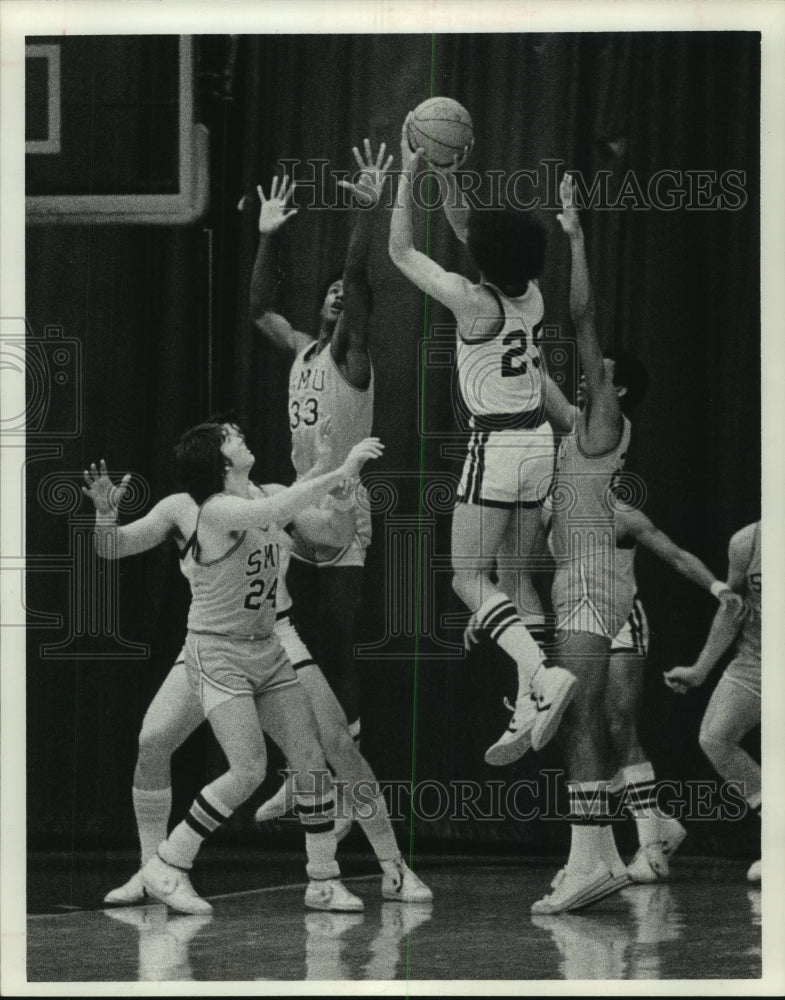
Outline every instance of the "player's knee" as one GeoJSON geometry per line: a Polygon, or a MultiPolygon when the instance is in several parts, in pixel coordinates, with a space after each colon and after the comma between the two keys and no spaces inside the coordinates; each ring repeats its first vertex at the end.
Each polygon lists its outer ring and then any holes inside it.
{"type": "Polygon", "coordinates": [[[336,763],[340,765],[343,760],[358,753],[356,745],[346,726],[336,725],[329,725],[320,729],[320,740],[324,755],[334,768],[336,763]]]}
{"type": "Polygon", "coordinates": [[[249,797],[264,780],[266,773],[266,758],[262,755],[251,755],[232,762],[230,771],[235,782],[239,789],[249,797]]]}
{"type": "Polygon", "coordinates": [[[484,572],[481,566],[470,568],[466,568],[454,569],[452,579],[452,588],[455,594],[466,603],[471,603],[470,599],[482,581],[484,572]]]}
{"type": "Polygon", "coordinates": [[[177,747],[178,743],[171,732],[166,728],[145,721],[139,734],[138,741],[138,758],[140,763],[153,762],[160,762],[168,759],[177,747]]]}
{"type": "Polygon", "coordinates": [[[700,748],[709,760],[713,763],[724,760],[730,742],[712,726],[703,724],[700,729],[698,739],[700,748]]]}

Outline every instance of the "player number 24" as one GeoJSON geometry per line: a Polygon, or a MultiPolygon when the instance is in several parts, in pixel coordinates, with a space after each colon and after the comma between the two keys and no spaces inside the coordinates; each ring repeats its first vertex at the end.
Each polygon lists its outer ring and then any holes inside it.
{"type": "Polygon", "coordinates": [[[245,597],[244,606],[247,610],[257,611],[261,609],[262,601],[265,599],[272,602],[274,607],[276,598],[277,586],[277,577],[273,582],[265,598],[264,591],[264,580],[258,576],[250,582],[249,591],[245,597]]]}
{"type": "Polygon", "coordinates": [[[294,399],[290,405],[290,429],[296,429],[301,422],[306,426],[311,426],[316,423],[318,416],[318,403],[317,399],[313,397],[308,397],[301,407],[300,402],[294,399]]]}

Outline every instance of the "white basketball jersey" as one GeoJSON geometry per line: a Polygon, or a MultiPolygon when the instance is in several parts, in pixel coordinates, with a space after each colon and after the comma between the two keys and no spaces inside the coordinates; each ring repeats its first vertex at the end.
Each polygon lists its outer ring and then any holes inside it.
{"type": "Polygon", "coordinates": [[[373,415],[374,389],[373,369],[368,387],[362,391],[348,382],[334,361],[329,343],[319,352],[315,340],[297,355],[290,373],[289,402],[289,414],[292,439],[292,461],[298,477],[311,469],[316,459],[315,446],[317,429],[326,416],[331,416],[331,439],[335,468],[344,461],[352,447],[371,434],[373,415]]]}
{"type": "MultiPolygon", "coordinates": [[[[619,442],[615,447],[600,455],[587,455],[581,448],[577,429],[561,439],[551,494],[551,548],[558,567],[576,561],[589,566],[606,581],[615,578],[617,552],[615,538],[615,514],[611,495],[614,477],[623,470],[630,442],[631,424],[622,414],[623,427],[619,442]]],[[[632,573],[631,558],[625,566],[632,573]]],[[[624,568],[626,561],[622,558],[620,565],[624,568]]]]}
{"type": "MultiPolygon", "coordinates": [[[[527,426],[524,414],[542,410],[543,389],[540,352],[536,340],[542,324],[544,308],[542,296],[535,282],[530,282],[524,295],[511,299],[490,283],[484,284],[497,300],[503,319],[499,332],[489,338],[473,342],[458,337],[457,352],[457,365],[460,388],[465,403],[473,417],[509,415],[507,426],[527,426]]],[[[478,321],[486,321],[489,317],[478,317],[478,321]]]]}

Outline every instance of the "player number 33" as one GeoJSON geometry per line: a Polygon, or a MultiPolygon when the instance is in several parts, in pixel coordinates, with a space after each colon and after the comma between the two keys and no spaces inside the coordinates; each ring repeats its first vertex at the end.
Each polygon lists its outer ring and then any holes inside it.
{"type": "Polygon", "coordinates": [[[301,406],[299,400],[292,400],[290,404],[290,428],[294,431],[301,423],[306,426],[311,426],[315,424],[318,418],[318,402],[316,398],[312,397],[308,397],[301,406]]]}

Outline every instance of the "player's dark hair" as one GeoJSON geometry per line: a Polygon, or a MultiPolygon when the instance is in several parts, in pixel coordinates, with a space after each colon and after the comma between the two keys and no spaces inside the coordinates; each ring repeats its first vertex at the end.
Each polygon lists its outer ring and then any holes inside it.
{"type": "Polygon", "coordinates": [[[523,294],[529,281],[537,277],[543,270],[547,239],[545,228],[532,212],[518,211],[506,204],[502,209],[473,209],[469,217],[467,245],[473,260],[485,279],[496,285],[507,294],[516,295],[523,294]]]}
{"type": "Polygon", "coordinates": [[[613,384],[618,387],[624,387],[627,391],[620,399],[621,408],[623,413],[628,414],[646,395],[649,385],[649,374],[644,364],[638,359],[621,349],[615,349],[604,352],[604,357],[614,361],[614,375],[613,384]]]}
{"type": "Polygon", "coordinates": [[[191,495],[195,502],[200,505],[210,496],[223,491],[227,460],[220,450],[224,439],[223,423],[211,422],[198,425],[185,431],[175,446],[174,453],[176,472],[182,488],[191,495]]]}

